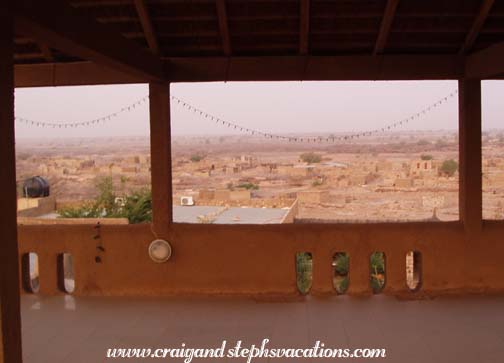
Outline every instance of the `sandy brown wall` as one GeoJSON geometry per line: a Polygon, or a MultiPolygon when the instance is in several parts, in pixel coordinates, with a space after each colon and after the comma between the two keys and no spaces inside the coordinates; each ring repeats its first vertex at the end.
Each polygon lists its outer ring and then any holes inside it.
{"type": "Polygon", "coordinates": [[[504,223],[485,223],[482,233],[470,239],[466,238],[461,223],[418,223],[350,225],[304,225],[294,224],[261,226],[190,225],[176,224],[170,233],[173,252],[171,260],[163,264],[156,264],[149,259],[146,248],[154,238],[149,225],[102,226],[99,239],[95,239],[96,229],[92,226],[19,226],[20,253],[36,252],[39,256],[41,294],[58,294],[56,261],[58,253],[69,252],[74,256],[77,295],[243,295],[259,297],[297,297],[294,253],[302,251],[312,252],[314,261],[313,285],[310,294],[319,295],[333,294],[331,260],[334,253],[344,251],[350,254],[350,288],[348,293],[352,295],[369,295],[369,255],[374,251],[383,251],[386,255],[387,280],[384,294],[416,296],[477,292],[504,292],[504,244],[502,240],[504,223]],[[405,274],[406,267],[405,256],[410,249],[422,252],[422,289],[413,294],[407,290],[405,274]],[[100,256],[101,263],[96,263],[95,256],[100,256]]]}

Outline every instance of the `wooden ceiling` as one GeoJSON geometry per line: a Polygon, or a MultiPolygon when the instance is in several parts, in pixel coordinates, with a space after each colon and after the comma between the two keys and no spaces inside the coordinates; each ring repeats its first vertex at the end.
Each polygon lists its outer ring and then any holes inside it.
{"type": "MultiPolygon", "coordinates": [[[[128,39],[149,50],[158,57],[273,56],[311,55],[316,56],[361,55],[410,55],[414,54],[435,55],[454,55],[469,54],[504,40],[504,1],[493,0],[256,0],[71,0],[70,4],[80,13],[85,14],[114,29],[128,39]]],[[[76,61],[81,59],[49,47],[23,34],[17,34],[15,41],[15,63],[22,64],[55,63],[76,61]]]]}

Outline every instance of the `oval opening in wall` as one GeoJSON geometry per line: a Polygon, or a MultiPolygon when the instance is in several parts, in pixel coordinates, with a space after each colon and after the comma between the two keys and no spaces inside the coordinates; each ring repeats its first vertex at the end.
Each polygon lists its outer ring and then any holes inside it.
{"type": "Polygon", "coordinates": [[[374,294],[377,294],[381,292],[385,286],[386,280],[386,255],[382,252],[373,252],[370,257],[370,282],[371,288],[374,294]]]}
{"type": "Polygon", "coordinates": [[[333,257],[332,268],[333,266],[333,285],[335,289],[338,294],[345,294],[348,288],[349,284],[349,255],[345,252],[336,252],[333,257]]]}
{"type": "Polygon", "coordinates": [[[69,253],[61,253],[58,257],[58,283],[60,290],[66,293],[73,293],[75,289],[75,284],[74,265],[73,256],[69,253]]]}
{"type": "Polygon", "coordinates": [[[297,286],[300,293],[304,295],[308,294],[311,288],[312,284],[312,278],[313,264],[312,257],[311,253],[305,252],[301,252],[296,254],[296,270],[297,286]]]}
{"type": "Polygon", "coordinates": [[[22,257],[22,275],[23,287],[26,292],[33,293],[38,293],[40,288],[39,273],[39,261],[37,253],[31,252],[25,253],[22,257]]]}
{"type": "Polygon", "coordinates": [[[406,283],[408,287],[411,291],[416,291],[420,289],[422,280],[422,256],[420,252],[416,251],[409,251],[406,255],[406,283]]]}

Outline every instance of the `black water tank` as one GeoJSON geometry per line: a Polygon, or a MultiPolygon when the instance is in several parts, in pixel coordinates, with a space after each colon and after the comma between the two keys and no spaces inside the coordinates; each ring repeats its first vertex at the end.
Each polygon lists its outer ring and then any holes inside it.
{"type": "Polygon", "coordinates": [[[36,176],[25,180],[23,184],[23,197],[28,198],[33,198],[48,197],[50,194],[50,188],[49,184],[47,180],[39,176],[36,176]]]}

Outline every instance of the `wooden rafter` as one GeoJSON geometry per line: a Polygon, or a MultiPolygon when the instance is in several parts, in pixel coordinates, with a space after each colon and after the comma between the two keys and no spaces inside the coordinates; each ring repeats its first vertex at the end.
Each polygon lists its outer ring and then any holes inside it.
{"type": "Polygon", "coordinates": [[[299,45],[299,52],[301,55],[305,55],[308,53],[309,45],[309,30],[310,26],[309,22],[310,16],[310,0],[301,0],[300,7],[300,22],[299,45]]]}
{"type": "Polygon", "coordinates": [[[226,56],[231,56],[231,43],[230,38],[228,21],[225,0],[216,0],[216,5],[218,18],[219,28],[221,36],[222,41],[223,51],[226,56]]]}
{"type": "Polygon", "coordinates": [[[388,37],[389,37],[390,31],[399,1],[400,0],[387,0],[387,2],[381,24],[378,36],[376,42],[373,54],[375,55],[383,52],[385,48],[388,37]]]}
{"type": "Polygon", "coordinates": [[[14,3],[16,33],[22,34],[30,37],[41,43],[82,59],[89,60],[137,77],[145,81],[166,82],[163,62],[158,58],[134,42],[125,38],[106,25],[98,23],[95,19],[68,5],[67,1],[57,0],[46,2],[31,0],[19,0],[14,3]]]}
{"type": "Polygon", "coordinates": [[[154,54],[159,54],[160,52],[159,44],[156,36],[154,30],[147,6],[145,0],[133,0],[143,29],[144,35],[151,50],[154,54]]]}
{"type": "Polygon", "coordinates": [[[494,0],[483,0],[479,11],[470,29],[460,50],[460,54],[464,54],[470,51],[473,45],[476,40],[478,35],[484,24],[494,3],[494,0]]]}

